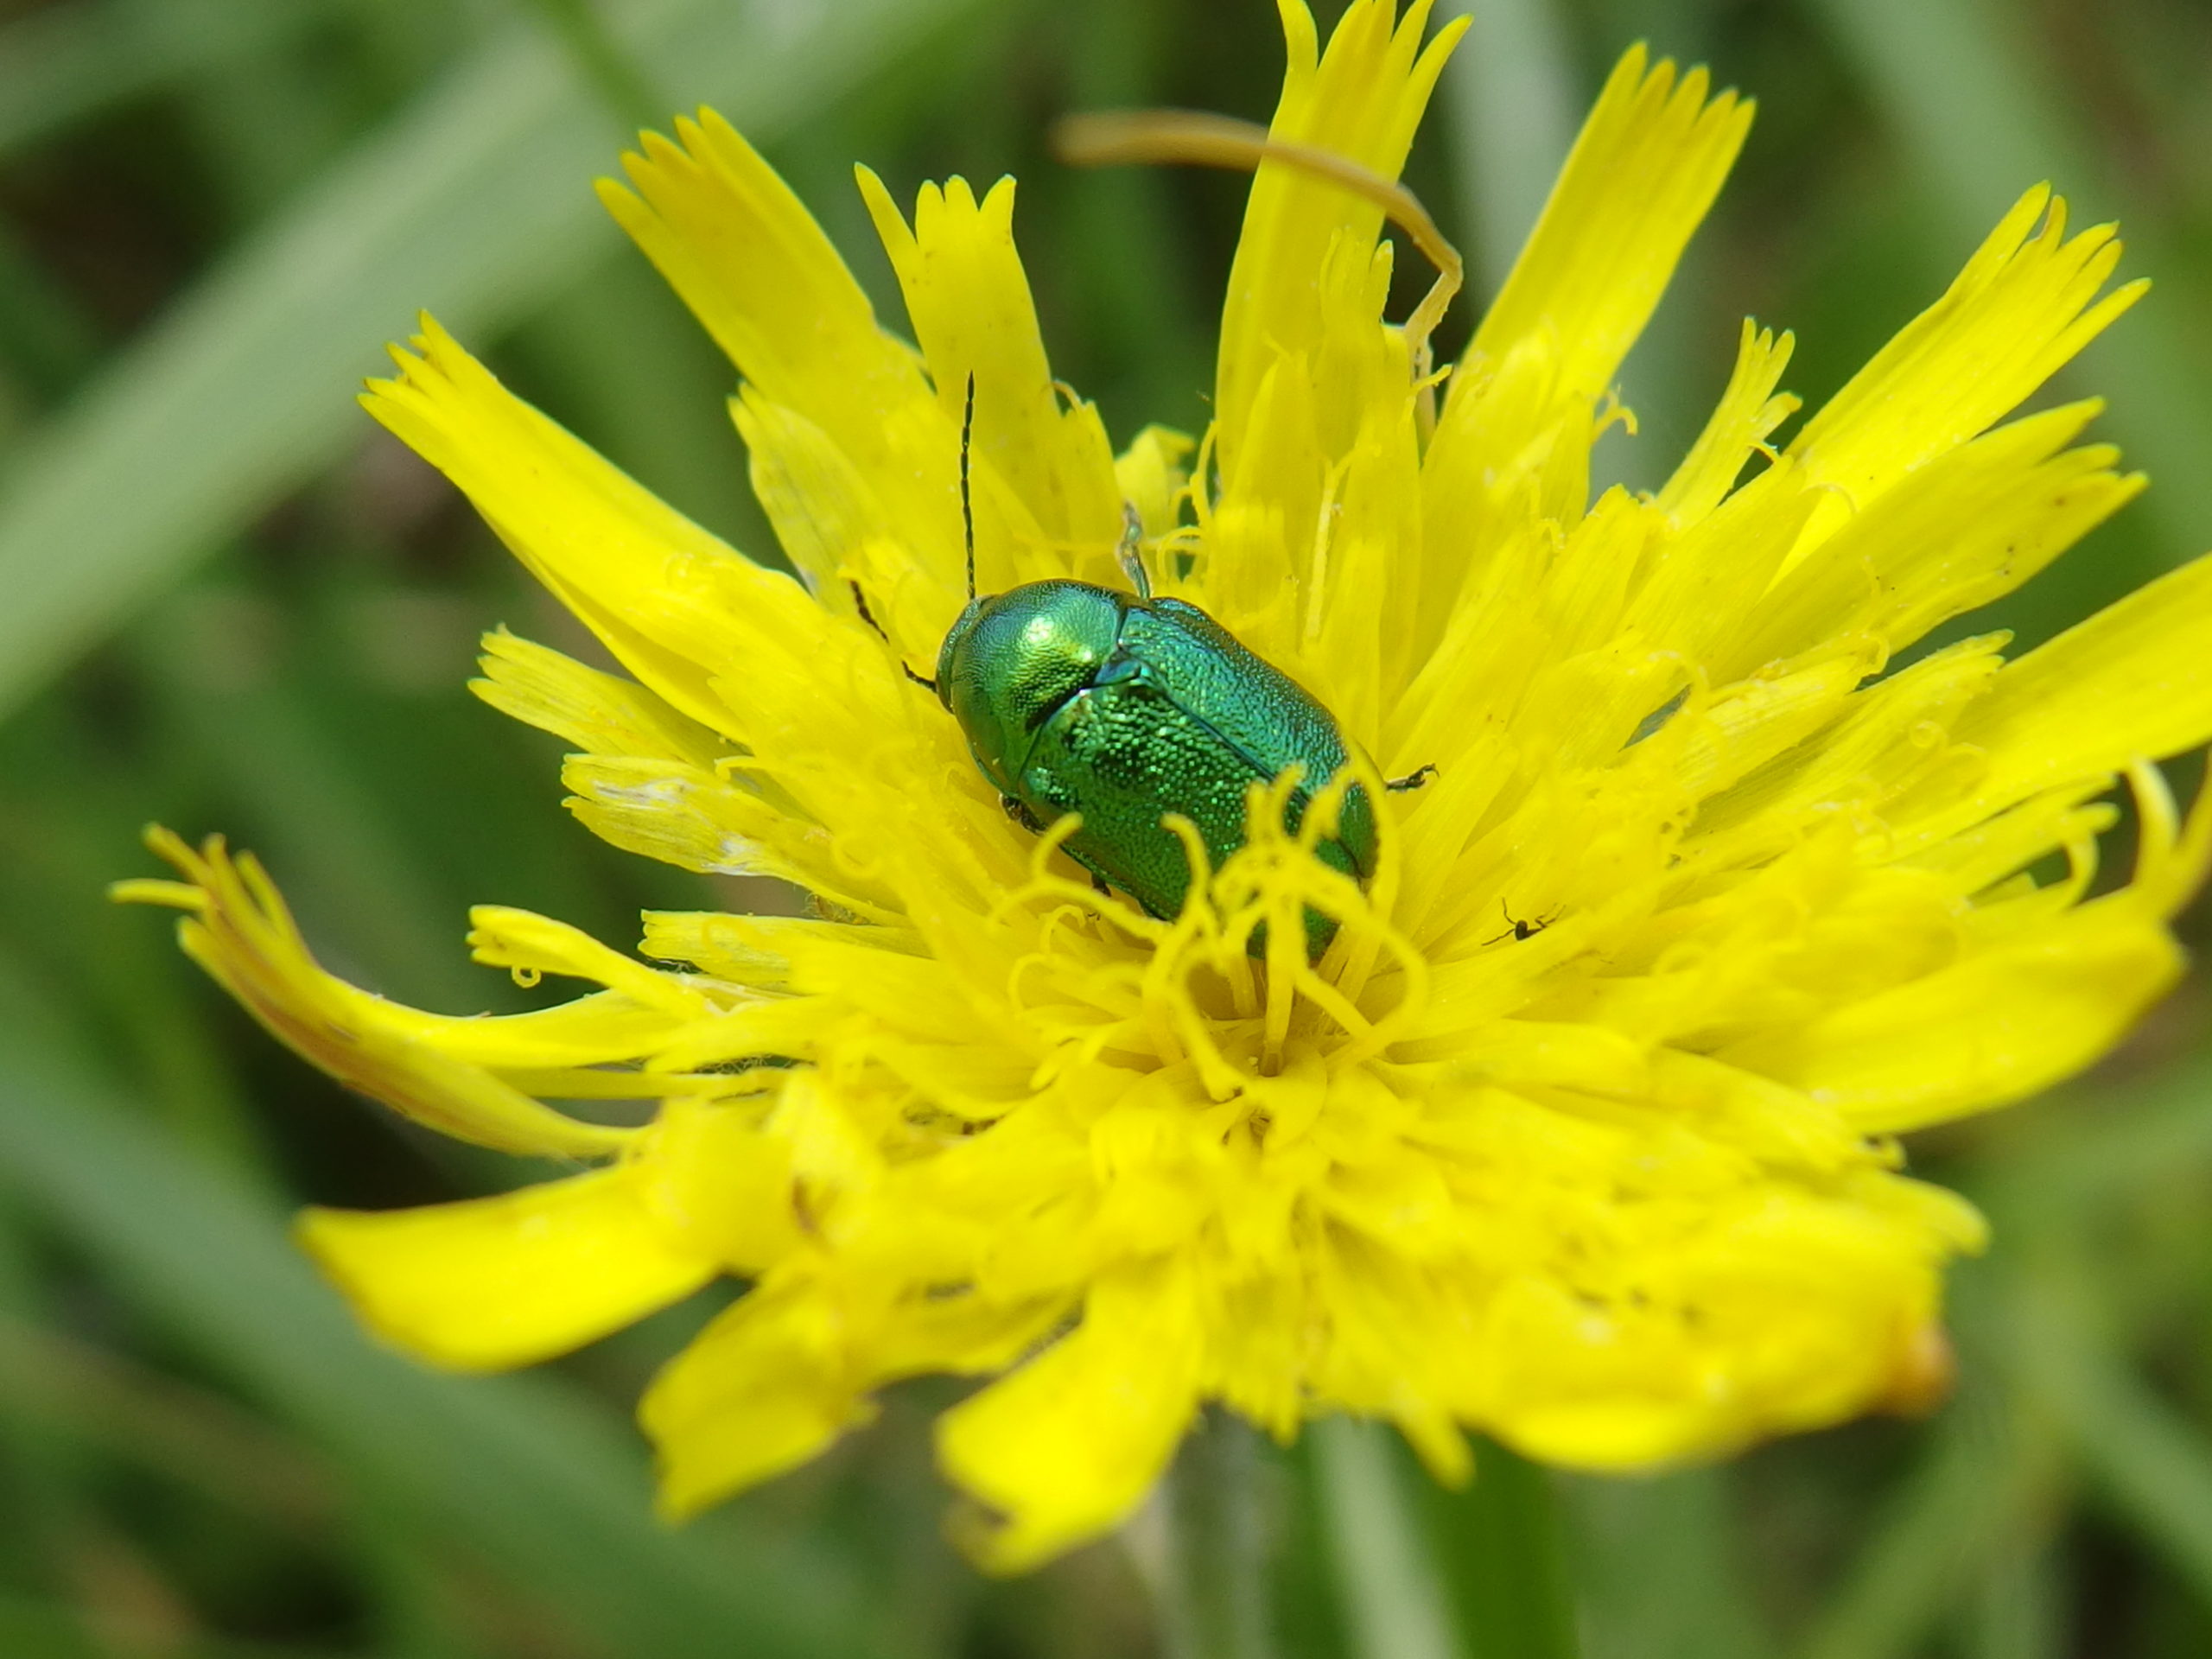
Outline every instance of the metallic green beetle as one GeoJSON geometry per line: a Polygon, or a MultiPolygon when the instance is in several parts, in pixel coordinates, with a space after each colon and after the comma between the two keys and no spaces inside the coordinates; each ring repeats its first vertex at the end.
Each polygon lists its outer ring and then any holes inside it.
{"type": "MultiPolygon", "coordinates": [[[[931,687],[961,726],[975,760],[1012,815],[1034,832],[1072,812],[1083,819],[1065,850],[1103,883],[1128,893],[1148,913],[1165,919],[1180,912],[1191,881],[1187,851],[1162,818],[1178,813],[1192,822],[1216,868],[1245,842],[1247,787],[1274,780],[1294,764],[1302,769],[1285,805],[1285,828],[1296,832],[1313,798],[1348,762],[1347,745],[1331,714],[1304,689],[1245,647],[1203,610],[1174,598],[1154,598],[1136,549],[1138,528],[1132,512],[1122,555],[1134,594],[1069,579],[1030,582],[996,595],[976,596],[967,461],[974,403],[971,380],[962,439],[962,505],[968,524],[969,602],[944,638],[931,687]]],[[[1317,842],[1316,855],[1330,867],[1363,883],[1376,868],[1376,820],[1367,791],[1356,784],[1344,795],[1334,834],[1317,842]]],[[[1318,958],[1337,931],[1334,920],[1307,911],[1308,950],[1318,958]]],[[[1433,769],[1427,767],[1389,788],[1414,787],[1433,769]]]]}
{"type": "MultiPolygon", "coordinates": [[[[1017,818],[1033,831],[1071,812],[1083,822],[1064,845],[1072,859],[1160,918],[1179,913],[1191,880],[1186,849],[1161,818],[1176,812],[1192,820],[1216,867],[1244,843],[1248,785],[1272,781],[1294,763],[1303,769],[1285,807],[1286,828],[1296,831],[1312,798],[1347,762],[1346,745],[1328,710],[1297,684],[1239,643],[1201,609],[1182,601],[1065,580],[1033,582],[971,601],[945,638],[935,681],[939,698],[960,723],[977,765],[1017,818]]],[[[1318,857],[1362,882],[1374,873],[1376,827],[1371,801],[1357,784],[1344,797],[1335,835],[1317,842],[1318,857]]],[[[1331,920],[1309,912],[1309,945],[1317,955],[1336,930],[1331,920]]]]}
{"type": "MultiPolygon", "coordinates": [[[[1075,811],[1083,822],[1064,844],[1074,861],[1161,918],[1178,914],[1190,889],[1189,854],[1160,819],[1172,812],[1191,819],[1216,869],[1245,842],[1245,789],[1301,767],[1283,810],[1284,829],[1296,833],[1310,803],[1351,758],[1335,719],[1303,686],[1243,647],[1217,620],[1180,600],[1156,600],[1137,552],[1137,521],[1130,510],[1121,557],[1135,593],[1118,593],[1086,582],[1031,582],[992,595],[976,596],[976,534],[969,497],[969,438],[976,416],[976,383],[969,379],[966,417],[960,424],[960,508],[969,542],[969,602],[947,634],[930,686],[960,725],[976,764],[1015,818],[1034,832],[1075,811]]],[[[1316,857],[1362,883],[1376,868],[1376,816],[1366,790],[1351,785],[1336,814],[1336,833],[1315,843],[1316,857]]],[[[1312,909],[1304,915],[1308,950],[1319,958],[1336,933],[1336,922],[1312,909]]],[[[1386,787],[1415,787],[1434,767],[1425,767],[1386,787]]]]}

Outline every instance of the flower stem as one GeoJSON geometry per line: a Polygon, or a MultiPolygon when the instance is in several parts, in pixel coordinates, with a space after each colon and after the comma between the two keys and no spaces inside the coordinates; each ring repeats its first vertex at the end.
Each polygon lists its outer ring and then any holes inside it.
{"type": "Polygon", "coordinates": [[[1476,1479],[1462,1491],[1433,1493],[1432,1530],[1439,1561],[1471,1638],[1467,1647],[1473,1659],[1574,1659],[1579,1650],[1573,1585],[1551,1473],[1485,1439],[1476,1445],[1476,1479]]]}
{"type": "Polygon", "coordinates": [[[1310,1426],[1323,1526],[1334,1573],[1348,1650],[1354,1659],[1460,1659],[1465,1649],[1460,1643],[1405,1462],[1394,1431],[1382,1423],[1329,1417],[1310,1426]]]}
{"type": "Polygon", "coordinates": [[[1215,1411],[1185,1441],[1150,1514],[1140,1562],[1154,1591],[1166,1659],[1277,1659],[1268,1575],[1273,1532],[1268,1480],[1270,1471],[1257,1431],[1228,1412],[1215,1411]]]}
{"type": "Polygon", "coordinates": [[[1476,1478],[1464,1491],[1448,1492],[1428,1483],[1388,1427],[1333,1418],[1312,1427],[1325,1521],[1350,1652],[1357,1659],[1576,1659],[1574,1594],[1548,1472],[1485,1440],[1476,1446],[1476,1478]]]}

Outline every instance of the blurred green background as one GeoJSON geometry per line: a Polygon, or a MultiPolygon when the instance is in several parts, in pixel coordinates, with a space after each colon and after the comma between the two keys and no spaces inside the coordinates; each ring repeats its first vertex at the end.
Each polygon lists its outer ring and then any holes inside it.
{"type": "MultiPolygon", "coordinates": [[[[602,217],[588,188],[637,123],[709,100],[764,144],[895,319],[900,313],[847,170],[865,159],[901,194],[945,173],[1023,178],[1018,225],[1058,373],[1100,399],[1118,441],[1154,418],[1197,429],[1243,181],[1226,175],[1061,171],[1042,134],[1070,108],[1179,103],[1265,118],[1281,64],[1268,0],[11,0],[0,5],[0,1656],[432,1659],[741,1655],[1557,1659],[1574,1634],[1527,1617],[1529,1585],[1571,1572],[1590,1659],[2186,1659],[2212,1652],[2212,1077],[2204,984],[2188,983],[2116,1058],[2063,1096],[1921,1140],[1915,1159],[1992,1211],[1998,1246],[1955,1281],[1961,1390],[1927,1423],[1870,1422],[1649,1482],[1560,1479],[1557,1538],[1508,1527],[1515,1490],[1548,1478],[1504,1461],[1469,1496],[1432,1491],[1386,1438],[1338,1424],[1281,1455],[1217,1425],[1189,1449],[1194,1475],[1247,1466],[1224,1533],[1271,1564],[1273,1605],[1215,1641],[1171,1615],[1173,1510],[1022,1581],[981,1581],[942,1542],[926,1425],[944,1389],[901,1389],[875,1429],[683,1534],[655,1528],[629,1402],[703,1308],[691,1306],[530,1376],[455,1382],[369,1348],[283,1239],[301,1200],[383,1206],[480,1192],[545,1173],[455,1149],[341,1093],[269,1042],[174,952],[164,920],[103,902],[108,879],[150,870],[139,826],[225,830],[267,857],[330,964],[385,992],[459,1012],[519,995],[460,944],[470,901],[535,906],[624,941],[641,906],[712,900],[703,886],[598,845],[559,809],[556,747],[463,692],[480,630],[575,638],[451,493],[353,408],[353,385],[428,307],[529,395],[701,519],[767,554],[722,406],[730,372],[602,217]]],[[[2003,609],[2032,641],[2212,542],[2212,8],[2180,0],[1488,0],[1418,148],[1410,178],[1493,288],[1605,70],[1631,40],[1713,68],[1761,103],[1748,154],[1623,385],[1643,432],[1606,438],[1600,471],[1639,484],[1663,476],[1726,374],[1741,315],[1798,331],[1789,385],[1817,402],[1939,289],[2022,187],[2054,178],[2088,221],[2117,214],[2156,290],[2057,389],[2113,399],[2102,429],[2155,475],[2153,492],[2003,609]]]]}

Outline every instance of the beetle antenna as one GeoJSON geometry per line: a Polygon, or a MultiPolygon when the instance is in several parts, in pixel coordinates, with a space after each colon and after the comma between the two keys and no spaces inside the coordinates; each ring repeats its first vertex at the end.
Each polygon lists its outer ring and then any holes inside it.
{"type": "Polygon", "coordinates": [[[873,614],[861,586],[856,579],[848,578],[848,585],[858,617],[886,643],[889,644],[889,637],[887,631],[873,614]]]}
{"type": "MultiPolygon", "coordinates": [[[[889,636],[880,622],[873,615],[863,589],[857,580],[848,578],[848,583],[859,618],[888,645],[892,643],[889,636]]],[[[934,693],[938,690],[937,680],[917,674],[901,657],[899,664],[908,680],[934,693]]]]}
{"type": "Polygon", "coordinates": [[[976,402],[976,378],[972,371],[968,374],[959,454],[959,484],[965,550],[967,596],[972,603],[977,594],[975,536],[972,507],[970,464],[972,434],[976,402]]]}
{"type": "Polygon", "coordinates": [[[1141,517],[1135,504],[1126,501],[1123,505],[1123,533],[1116,551],[1118,562],[1141,600],[1149,601],[1152,594],[1148,574],[1142,560],[1141,550],[1142,526],[1141,517]]]}

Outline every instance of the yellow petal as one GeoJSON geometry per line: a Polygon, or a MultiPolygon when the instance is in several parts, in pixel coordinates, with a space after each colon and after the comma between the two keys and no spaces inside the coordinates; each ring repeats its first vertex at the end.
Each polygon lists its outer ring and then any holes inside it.
{"type": "MultiPolygon", "coordinates": [[[[943,499],[920,517],[898,504],[913,490],[915,467],[905,467],[888,476],[867,474],[829,432],[796,410],[748,386],[732,404],[733,419],[748,449],[753,489],[790,560],[826,607],[857,616],[864,602],[869,617],[891,637],[902,658],[924,665],[933,662],[947,606],[965,596],[957,522],[944,517],[943,499]]],[[[923,475],[941,480],[949,448],[942,433],[926,448],[923,475]]],[[[943,423],[933,404],[924,406],[932,425],[943,423]]]]}
{"type": "Polygon", "coordinates": [[[1905,1394],[1904,1382],[1926,1370],[1925,1343],[1936,1311],[1936,1261],[1948,1242],[1902,1204],[1893,1217],[1859,1191],[1844,1201],[1777,1192],[1763,1201],[1721,1205],[1681,1244],[1645,1238],[1637,1278],[1649,1287],[1634,1300],[1590,1306],[1557,1282],[1521,1279],[1499,1295],[1483,1337],[1499,1373],[1492,1383],[1499,1435],[1530,1455],[1586,1468],[1631,1471],[1734,1449],[1752,1435],[1826,1426],[1905,1394]]]}
{"type": "Polygon", "coordinates": [[[2212,734],[2212,675],[2206,672],[2207,652],[2212,650],[2212,557],[2202,557],[2154,581],[2003,668],[1985,696],[1961,715],[1953,736],[1986,752],[1989,771],[1967,810],[1979,816],[2043,790],[2121,770],[2134,757],[2164,758],[2202,743],[2212,734]]]}
{"type": "MultiPolygon", "coordinates": [[[[1728,92],[1709,99],[1707,72],[1698,68],[1680,78],[1669,60],[1650,67],[1639,44],[1618,62],[1586,124],[1534,232],[1468,348],[1470,360],[1502,361],[1525,340],[1543,341],[1555,358],[1558,399],[1587,404],[1603,392],[1650,315],[1689,238],[1710,207],[1749,130],[1753,106],[1728,92]]],[[[1452,424],[1448,404],[1439,440],[1452,424]]]]}
{"type": "MultiPolygon", "coordinates": [[[[1262,655],[1313,689],[1363,742],[1375,741],[1382,702],[1397,688],[1383,684],[1385,617],[1394,637],[1418,589],[1396,579],[1398,561],[1419,555],[1419,440],[1404,347],[1381,323],[1391,266],[1388,251],[1339,236],[1307,284],[1313,356],[1285,349],[1261,381],[1246,418],[1243,459],[1204,517],[1205,553],[1184,591],[1262,655]],[[1317,397],[1317,385],[1338,386],[1335,397],[1317,397]]],[[[1412,640],[1392,639],[1389,668],[1393,678],[1411,670],[1412,640]]]]}
{"type": "Polygon", "coordinates": [[[1320,526],[1328,456],[1322,451],[1309,365],[1303,359],[1284,355],[1261,380],[1245,413],[1243,482],[1225,486],[1205,519],[1206,563],[1194,574],[1202,584],[1203,607],[1270,660],[1280,664],[1298,635],[1300,582],[1320,526]]]}
{"type": "MultiPolygon", "coordinates": [[[[1280,356],[1319,358],[1325,324],[1315,298],[1315,277],[1339,244],[1363,261],[1381,231],[1381,210],[1345,190],[1280,164],[1265,163],[1255,177],[1232,268],[1223,319],[1216,390],[1216,456],[1223,480],[1232,485],[1243,473],[1249,421],[1262,383],[1280,356]]],[[[1279,0],[1288,57],[1284,88],[1270,125],[1270,137],[1340,155],[1388,179],[1396,179],[1442,66],[1466,26],[1465,19],[1448,23],[1422,48],[1430,0],[1418,0],[1396,19],[1395,0],[1353,0],[1317,61],[1315,23],[1303,0],[1279,0]]]]}
{"type": "Polygon", "coordinates": [[[1656,504],[1678,527],[1687,527],[1711,513],[1734,485],[1745,465],[1781,423],[1800,406],[1799,398],[1774,391],[1794,350],[1794,335],[1761,330],[1748,318],[1743,325],[1737,361],[1721,397],[1692,449],[1656,499],[1656,504]]]}
{"type": "Polygon", "coordinates": [[[735,1491],[809,1460],[845,1431],[873,1420],[876,1408],[861,1395],[846,1358],[838,1309],[829,1300],[800,1287],[763,1287],[721,1313],[684,1351],[661,1370],[639,1405],[639,1421],[659,1450],[659,1507],[670,1518],[686,1518],[735,1491]]]}
{"type": "Polygon", "coordinates": [[[1013,238],[1014,180],[1002,179],[978,202],[963,178],[922,188],[911,231],[879,179],[862,168],[861,188],[896,274],[943,409],[950,422],[961,422],[970,375],[976,395],[971,461],[975,474],[1002,486],[1020,509],[996,524],[979,508],[976,516],[978,581],[982,591],[1078,570],[1079,555],[1088,554],[1086,575],[1104,575],[1121,532],[1121,509],[1110,448],[1095,406],[1077,401],[1063,411],[1060,390],[1052,378],[1028,287],[1013,238]]]}
{"type": "Polygon", "coordinates": [[[1977,957],[1790,1030],[1743,1044],[1720,1058],[1800,1088],[1870,1134],[1898,1132],[2018,1100],[2069,1077],[2101,1055],[2181,974],[2182,953],[2161,927],[2092,906],[2070,914],[2023,945],[1977,957]]]}
{"type": "Polygon", "coordinates": [[[471,683],[482,700],[510,715],[584,746],[593,752],[568,758],[562,779],[573,794],[565,804],[590,830],[618,847],[701,873],[764,875],[796,883],[847,909],[874,914],[894,900],[853,876],[831,854],[817,823],[796,809],[787,796],[729,764],[744,760],[744,752],[715,733],[683,716],[647,690],[499,631],[486,637],[485,677],[471,683]]]}
{"type": "Polygon", "coordinates": [[[1834,720],[1872,664],[1869,652],[1843,652],[1817,660],[1795,672],[1744,682],[1693,717],[1696,723],[1680,764],[1686,784],[1699,797],[1720,792],[1834,720]]]}
{"type": "Polygon", "coordinates": [[[459,1370],[491,1370],[531,1363],[589,1342],[691,1294],[720,1270],[714,1257],[683,1247],[647,1204],[643,1166],[633,1163],[543,1184],[493,1198],[376,1214],[311,1208],[297,1224],[300,1241],[351,1300],[365,1323],[387,1341],[434,1363],[459,1370]]]}
{"type": "Polygon", "coordinates": [[[1189,485],[1188,459],[1196,444],[1187,435],[1155,423],[1144,428],[1114,463],[1119,497],[1137,509],[1145,536],[1157,538],[1176,528],[1180,499],[1189,485]]]}
{"type": "Polygon", "coordinates": [[[592,832],[616,847],[701,874],[769,876],[797,884],[848,909],[875,911],[887,902],[887,895],[848,878],[826,855],[819,829],[772,806],[757,792],[739,786],[720,772],[652,757],[578,755],[563,761],[561,780],[572,793],[563,804],[592,832]]]}
{"type": "Polygon", "coordinates": [[[469,683],[472,692],[503,713],[563,738],[591,753],[670,756],[706,767],[730,752],[730,746],[715,732],[684,716],[644,687],[576,662],[561,653],[499,629],[483,637],[482,678],[469,683]]]}
{"type": "Polygon", "coordinates": [[[773,1276],[721,1315],[657,1376],[640,1406],[640,1420],[660,1452],[660,1508],[678,1519],[810,1459],[845,1432],[873,1420],[877,1408],[867,1390],[918,1371],[996,1370],[1015,1357],[1052,1318],[1052,1307],[1034,1303],[989,1306],[971,1294],[912,1295],[892,1301],[879,1287],[849,1287],[813,1278],[804,1268],[773,1276]]]}
{"type": "MultiPolygon", "coordinates": [[[[1423,467],[1425,534],[1417,620],[1424,652],[1452,616],[1477,607],[1495,613],[1480,588],[1518,524],[1548,520],[1567,534],[1587,505],[1589,448],[1600,430],[1595,405],[1648,319],[1691,235],[1708,209],[1746,134],[1752,108],[1727,92],[1709,100],[1703,69],[1679,79],[1671,61],[1650,68],[1639,45],[1614,69],[1530,239],[1456,370],[1423,467]]],[[[1770,395],[1780,354],[1748,344],[1731,396],[1662,511],[1686,524],[1736,475],[1755,427],[1780,415],[1770,395]]]]}
{"type": "Polygon", "coordinates": [[[753,1100],[713,1101],[671,1101],[656,1124],[649,1158],[638,1164],[650,1205],[683,1248],[715,1261],[732,1273],[756,1278],[800,1247],[804,1235],[800,1198],[795,1190],[789,1141],[762,1125],[753,1100]]]}
{"type": "Polygon", "coordinates": [[[427,316],[414,354],[394,350],[398,378],[372,382],[362,401],[370,412],[461,487],[524,563],[599,635],[626,668],[690,718],[720,731],[729,722],[697,654],[685,651],[683,584],[722,581],[744,588],[761,607],[794,622],[811,607],[794,582],[771,575],[664,504],[536,410],[517,399],[427,316]]]}
{"type": "Polygon", "coordinates": [[[651,969],[615,951],[569,925],[508,906],[479,906],[471,909],[468,942],[476,961],[528,976],[551,974],[594,980],[643,1007],[656,1009],[675,1021],[687,1021],[717,1011],[717,1004],[683,976],[651,969]]]}
{"type": "Polygon", "coordinates": [[[682,1024],[660,1007],[640,1004],[618,993],[601,993],[532,1013],[506,1015],[444,1016],[379,1001],[376,1017],[394,1033],[468,1065],[482,1066],[502,1076],[518,1071],[601,1067],[636,1060],[664,1046],[682,1024]]]}
{"type": "Polygon", "coordinates": [[[1657,648],[1673,650],[1700,666],[1707,680],[1724,686],[1735,677],[1732,663],[1715,661],[1719,645],[1745,629],[1746,614],[1754,614],[1821,499],[1806,485],[1795,462],[1784,458],[1730,493],[1715,510],[1656,541],[1649,571],[1626,610],[1625,623],[1657,648]]]}
{"type": "Polygon", "coordinates": [[[825,715],[840,715],[849,735],[898,724],[910,690],[868,630],[825,611],[791,577],[753,563],[665,505],[543,415],[516,397],[427,319],[418,356],[397,352],[400,378],[371,384],[369,410],[457,483],[527,566],[587,622],[648,689],[690,719],[756,750],[776,735],[821,729],[825,715]],[[816,689],[825,674],[849,679],[855,696],[830,706],[816,689]]]}
{"type": "Polygon", "coordinates": [[[791,957],[811,938],[845,940],[870,950],[918,953],[920,942],[910,932],[802,918],[711,912],[644,912],[645,936],[640,953],[658,959],[690,963],[708,974],[749,985],[788,989],[791,981],[791,957]]]}
{"type": "MultiPolygon", "coordinates": [[[[1777,849],[1796,838],[1805,825],[1841,806],[1855,809],[1888,808],[1897,823],[1912,822],[1913,790],[1924,785],[1948,805],[1955,798],[1957,750],[1946,747],[1944,736],[2001,671],[1998,652],[2003,635],[1962,640],[1857,692],[1821,741],[1802,743],[1705,803],[1685,849],[1700,857],[1740,861],[1754,858],[1756,849],[1777,849]]],[[[1935,838],[1933,827],[1921,830],[1923,838],[1935,838]]]]}
{"type": "Polygon", "coordinates": [[[1374,402],[1344,462],[1335,510],[1315,537],[1314,564],[1306,593],[1300,653],[1317,690],[1348,735],[1370,751],[1382,747],[1387,712],[1414,669],[1412,608],[1420,597],[1415,584],[1394,578],[1421,546],[1420,450],[1415,414],[1410,399],[1383,407],[1374,402]]]}
{"type": "Polygon", "coordinates": [[[2094,838],[2118,821],[2119,809],[2110,803],[2084,804],[2104,791],[2103,779],[2034,796],[2018,805],[1910,856],[1905,862],[1941,874],[1963,898],[1976,895],[2057,849],[2094,838]]]}
{"type": "Polygon", "coordinates": [[[2103,446],[2063,450],[2101,406],[2093,401],[2054,410],[2009,424],[1928,461],[1802,559],[1758,603],[1745,631],[1719,650],[1711,664],[1718,678],[1731,679],[1839,636],[1863,630],[1900,649],[1937,625],[2017,588],[2140,491],[2145,480],[2112,470],[2118,452],[2103,446]]]}
{"type": "MultiPolygon", "coordinates": [[[[456,1028],[501,1026],[499,1021],[444,1020],[369,995],[328,975],[315,962],[274,885],[249,855],[233,860],[216,836],[195,851],[166,830],[155,830],[148,843],[188,877],[189,887],[123,894],[177,904],[192,912],[178,925],[181,947],[287,1046],[344,1084],[430,1127],[465,1141],[514,1153],[570,1157],[601,1155],[624,1146],[633,1131],[570,1120],[466,1058],[466,1043],[449,1047],[439,1039],[456,1028]]],[[[623,1032],[628,1054],[646,1048],[632,1004],[591,1020],[599,1038],[623,1032]]],[[[497,1031],[505,1053],[526,1065],[543,1053],[528,1031],[509,1025],[497,1031]]],[[[581,1033],[572,1020],[545,1033],[571,1054],[581,1033]]],[[[663,1035],[671,1028],[665,1015],[646,1015],[646,1028],[663,1035]]]]}
{"type": "Polygon", "coordinates": [[[2147,284],[2137,281],[2098,298],[2120,254],[2112,226],[2097,226],[2067,238],[2065,204],[2042,185],[2026,194],[1985,242],[1942,299],[1905,327],[1801,429],[1788,448],[1811,480],[1834,492],[1800,543],[1800,557],[1920,464],[1975,436],[2024,400],[2139,296],[2147,284]]]}
{"type": "Polygon", "coordinates": [[[887,430],[897,411],[925,403],[930,392],[911,351],[879,328],[867,297],[805,207],[752,147],[717,114],[677,123],[677,143],[648,132],[625,165],[636,193],[604,181],[601,197],[745,375],[770,399],[794,409],[832,434],[871,473],[885,455],[887,430]]]}
{"type": "Polygon", "coordinates": [[[988,1508],[989,1521],[978,1523],[969,1542],[979,1560],[993,1572],[1019,1572],[1112,1528],[1133,1510],[1166,1467],[1196,1409],[1200,1338],[1190,1290],[1173,1268],[1128,1269],[1092,1287],[1079,1327],[1042,1354],[938,1419],[938,1459],[948,1478],[988,1508]]]}
{"type": "MultiPolygon", "coordinates": [[[[842,571],[868,578],[865,563],[824,535],[820,516],[838,516],[839,498],[866,494],[869,523],[884,528],[895,549],[877,550],[889,588],[918,577],[940,588],[938,609],[961,590],[962,537],[955,473],[958,408],[946,418],[912,349],[880,328],[867,298],[807,211],[755,151],[717,115],[677,124],[678,145],[647,134],[642,156],[625,158],[637,194],[603,181],[601,198],[700,318],[750,383],[734,412],[752,454],[753,479],[789,557],[826,605],[849,611],[842,571]],[[812,505],[803,505],[804,484],[829,480],[841,486],[812,505]]],[[[871,592],[869,602],[883,614],[899,608],[885,593],[871,592]]]]}
{"type": "Polygon", "coordinates": [[[745,767],[792,823],[784,847],[811,841],[824,868],[848,873],[830,895],[857,887],[877,906],[897,901],[852,876],[919,861],[934,887],[1012,886],[1024,855],[1017,831],[1001,822],[983,838],[961,832],[944,820],[963,806],[993,810],[952,721],[900,671],[896,656],[861,621],[829,612],[789,576],[756,566],[661,504],[578,441],[512,395],[436,327],[426,324],[420,358],[401,354],[402,378],[373,385],[368,406],[462,487],[503,537],[652,692],[689,717],[745,747],[745,767]],[[940,813],[886,817],[880,801],[943,798],[948,779],[966,793],[940,813]],[[998,866],[986,878],[977,861],[998,866]]]}

